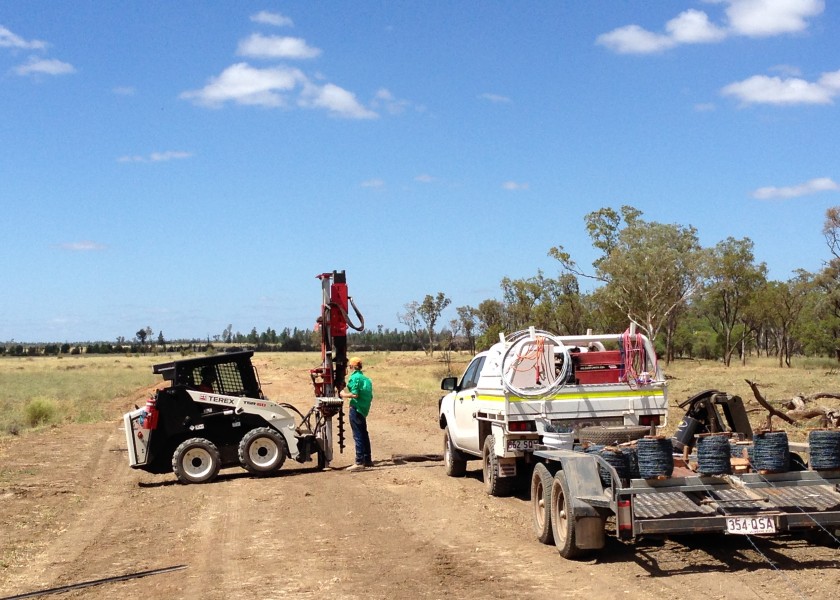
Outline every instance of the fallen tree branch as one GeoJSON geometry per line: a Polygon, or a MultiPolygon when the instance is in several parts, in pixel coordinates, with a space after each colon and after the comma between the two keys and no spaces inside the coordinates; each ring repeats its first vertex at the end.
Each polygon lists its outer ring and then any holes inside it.
{"type": "Polygon", "coordinates": [[[770,421],[773,416],[777,416],[788,423],[795,424],[795,421],[790,417],[784,413],[776,409],[770,405],[760,392],[758,388],[758,384],[749,380],[745,380],[752,390],[755,397],[759,404],[765,408],[768,412],[767,424],[767,428],[770,429],[770,421]]]}

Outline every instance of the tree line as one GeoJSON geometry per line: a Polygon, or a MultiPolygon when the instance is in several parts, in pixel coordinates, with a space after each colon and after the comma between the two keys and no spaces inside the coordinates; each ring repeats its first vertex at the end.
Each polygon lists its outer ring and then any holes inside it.
{"type": "Polygon", "coordinates": [[[622,332],[632,323],[655,342],[660,356],[669,361],[682,357],[722,360],[728,366],[735,360],[745,361],[749,355],[776,357],[780,366],[790,366],[793,355],[830,356],[840,361],[840,206],[827,210],[823,231],[831,257],[816,274],[799,269],[786,281],[769,280],[766,264],[756,260],[750,238],[728,238],[707,249],[701,246],[695,227],[644,220],[642,212],[628,205],[619,209],[603,208],[585,216],[585,227],[598,256],[589,269],[580,267],[564,246],[551,247],[547,254],[559,262],[559,276],[549,277],[539,270],[533,277],[501,280],[501,299],[490,298],[474,306],[456,307],[456,317],[437,330],[436,325],[450,300],[441,292],[407,304],[400,319],[428,351],[465,347],[474,352],[497,342],[499,333],[516,331],[532,326],[562,335],[584,334],[588,328],[600,332],[622,332]],[[583,279],[595,281],[594,292],[582,292],[580,283],[583,279]]]}

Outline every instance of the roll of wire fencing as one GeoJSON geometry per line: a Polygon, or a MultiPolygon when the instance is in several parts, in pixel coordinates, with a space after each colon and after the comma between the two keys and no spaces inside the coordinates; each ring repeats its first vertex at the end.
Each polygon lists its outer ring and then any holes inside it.
{"type": "Polygon", "coordinates": [[[786,472],[790,470],[790,454],[787,433],[783,431],[769,431],[755,434],[753,440],[753,455],[751,459],[752,468],[761,473],[775,473],[786,472]]]}
{"type": "MultiPolygon", "coordinates": [[[[614,469],[618,478],[622,482],[627,481],[630,477],[630,471],[628,458],[620,448],[607,446],[601,449],[597,454],[603,458],[605,462],[614,469]]],[[[599,464],[599,473],[604,486],[609,487],[612,483],[612,473],[608,470],[599,464]]]]}
{"type": "Polygon", "coordinates": [[[809,452],[810,456],[809,464],[812,470],[836,470],[840,469],[840,430],[811,430],[808,435],[809,452]]]}
{"type": "Polygon", "coordinates": [[[658,479],[671,477],[674,469],[673,454],[673,441],[669,438],[648,436],[636,441],[636,450],[640,479],[658,479]]]}
{"type": "Polygon", "coordinates": [[[566,384],[570,375],[571,361],[569,350],[557,336],[541,330],[530,329],[514,333],[506,338],[507,348],[502,358],[502,385],[506,392],[513,396],[529,399],[539,399],[549,397],[559,392],[566,384]]]}
{"type": "Polygon", "coordinates": [[[729,439],[729,434],[711,434],[698,436],[697,450],[698,464],[698,472],[704,475],[722,475],[731,473],[731,464],[730,460],[731,454],[729,439]]]}

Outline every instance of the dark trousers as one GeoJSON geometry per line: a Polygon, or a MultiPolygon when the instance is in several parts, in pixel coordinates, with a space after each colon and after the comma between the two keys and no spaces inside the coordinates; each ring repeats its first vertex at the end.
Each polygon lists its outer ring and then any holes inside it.
{"type": "Polygon", "coordinates": [[[350,406],[349,413],[349,419],[355,443],[355,460],[356,464],[366,464],[368,465],[372,463],[370,441],[367,426],[366,418],[354,408],[350,406]]]}

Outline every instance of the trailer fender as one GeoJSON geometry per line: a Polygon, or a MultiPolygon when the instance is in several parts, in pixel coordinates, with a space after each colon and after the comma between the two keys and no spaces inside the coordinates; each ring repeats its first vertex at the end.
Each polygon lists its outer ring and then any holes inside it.
{"type": "Polygon", "coordinates": [[[595,457],[578,453],[564,452],[560,460],[569,490],[569,495],[574,516],[579,521],[586,518],[593,517],[598,519],[601,528],[603,528],[601,514],[590,504],[579,498],[586,497],[598,497],[603,496],[604,490],[599,474],[598,463],[595,457]]]}

